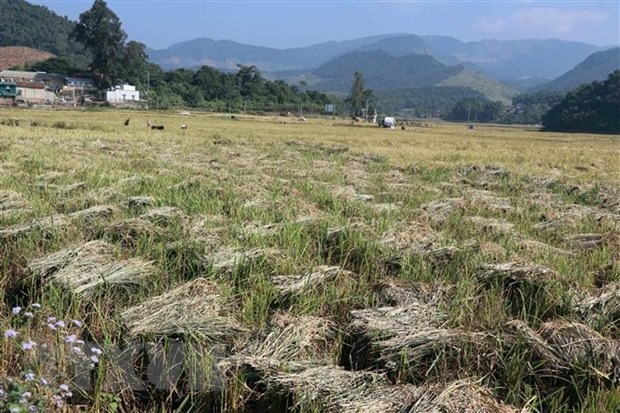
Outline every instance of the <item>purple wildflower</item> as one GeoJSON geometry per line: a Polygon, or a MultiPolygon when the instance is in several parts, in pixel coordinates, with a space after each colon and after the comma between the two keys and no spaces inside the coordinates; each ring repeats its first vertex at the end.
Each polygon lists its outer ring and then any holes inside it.
{"type": "Polygon", "coordinates": [[[7,329],[9,330],[5,330],[4,334],[5,338],[12,338],[16,337],[19,333],[16,331],[12,329],[7,329]]]}
{"type": "Polygon", "coordinates": [[[64,397],[71,397],[72,395],[72,394],[69,389],[69,386],[65,384],[61,384],[59,387],[59,388],[61,391],[61,396],[64,397]]]}
{"type": "Polygon", "coordinates": [[[57,395],[52,395],[52,399],[53,399],[56,405],[56,407],[60,409],[61,408],[64,406],[63,400],[62,400],[61,396],[57,395]]]}
{"type": "Polygon", "coordinates": [[[29,340],[26,342],[22,342],[22,349],[26,351],[31,350],[37,345],[37,343],[32,341],[33,340],[29,340]]]}
{"type": "Polygon", "coordinates": [[[14,307],[13,306],[12,311],[13,315],[17,315],[21,312],[22,308],[18,306],[14,307]]]}

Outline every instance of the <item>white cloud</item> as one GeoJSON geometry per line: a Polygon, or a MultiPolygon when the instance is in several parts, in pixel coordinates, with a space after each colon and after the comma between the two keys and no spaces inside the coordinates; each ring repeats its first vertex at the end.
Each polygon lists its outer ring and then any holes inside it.
{"type": "Polygon", "coordinates": [[[531,8],[518,11],[511,14],[505,18],[500,18],[492,20],[486,19],[479,20],[476,25],[476,29],[480,32],[487,35],[520,35],[520,37],[543,36],[557,36],[568,35],[577,30],[583,30],[584,27],[603,22],[609,18],[607,13],[599,11],[584,9],[531,8]]]}

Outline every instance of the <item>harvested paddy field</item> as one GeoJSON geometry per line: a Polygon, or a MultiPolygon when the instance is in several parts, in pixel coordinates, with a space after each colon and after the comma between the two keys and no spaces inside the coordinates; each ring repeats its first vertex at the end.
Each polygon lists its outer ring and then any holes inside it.
{"type": "Polygon", "coordinates": [[[0,326],[4,334],[0,339],[0,407],[37,405],[43,411],[149,412],[171,411],[214,412],[614,412],[620,405],[620,136],[552,134],[507,127],[481,126],[469,131],[462,125],[418,123],[399,130],[354,126],[335,120],[138,112],[67,112],[0,110],[0,326]],[[166,130],[146,129],[147,116],[166,130]]]}

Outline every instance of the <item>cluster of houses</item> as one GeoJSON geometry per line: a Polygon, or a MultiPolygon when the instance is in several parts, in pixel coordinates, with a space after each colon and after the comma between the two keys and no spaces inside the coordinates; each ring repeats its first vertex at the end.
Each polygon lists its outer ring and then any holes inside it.
{"type": "MultiPolygon", "coordinates": [[[[0,70],[0,105],[30,104],[67,105],[78,105],[96,99],[98,90],[94,80],[87,78],[77,78],[43,72],[34,72],[10,70],[0,70]]],[[[124,84],[110,89],[106,93],[104,97],[108,104],[128,106],[140,104],[140,93],[135,86],[124,84]]]]}

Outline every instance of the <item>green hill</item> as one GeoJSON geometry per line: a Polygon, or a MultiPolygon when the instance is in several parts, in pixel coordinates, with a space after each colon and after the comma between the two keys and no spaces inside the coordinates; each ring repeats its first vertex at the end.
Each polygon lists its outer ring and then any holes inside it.
{"type": "Polygon", "coordinates": [[[437,85],[440,86],[445,86],[468,87],[482,94],[492,101],[498,101],[506,105],[510,104],[513,97],[517,95],[518,91],[514,88],[486,76],[480,73],[465,69],[456,75],[444,80],[437,85]]]}
{"type": "Polygon", "coordinates": [[[320,90],[336,92],[349,92],[354,73],[359,70],[363,75],[366,87],[375,90],[402,89],[433,86],[463,71],[463,66],[447,66],[442,64],[429,55],[412,54],[399,57],[393,56],[382,50],[376,50],[367,52],[354,52],[335,58],[313,71],[314,75],[324,80],[312,86],[320,90]]]}
{"type": "Polygon", "coordinates": [[[603,51],[593,53],[571,70],[552,81],[539,86],[534,89],[536,91],[569,91],[581,85],[595,81],[601,81],[606,79],[614,70],[620,70],[620,48],[616,47],[603,51]]]}
{"type": "Polygon", "coordinates": [[[46,51],[59,56],[67,56],[76,64],[84,64],[87,60],[84,50],[78,43],[69,40],[69,35],[76,23],[64,17],[59,16],[44,6],[35,6],[24,0],[0,0],[0,7],[3,24],[0,24],[0,46],[23,46],[46,51]]]}
{"type": "Polygon", "coordinates": [[[480,73],[465,69],[462,65],[448,66],[441,63],[430,55],[412,54],[398,57],[381,50],[375,50],[367,52],[355,52],[333,59],[312,72],[312,80],[311,87],[320,90],[332,92],[349,93],[354,72],[358,71],[362,73],[365,81],[365,87],[378,91],[388,90],[393,91],[426,88],[424,96],[432,96],[428,88],[432,88],[433,93],[440,93],[438,89],[442,87],[454,87],[449,91],[456,92],[466,99],[472,96],[462,94],[459,88],[468,88],[492,101],[498,101],[507,105],[517,93],[515,89],[503,84],[480,73]]]}

